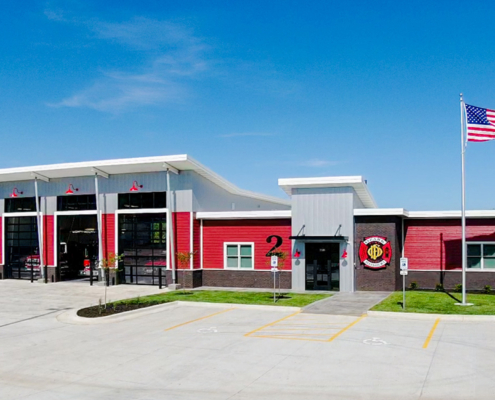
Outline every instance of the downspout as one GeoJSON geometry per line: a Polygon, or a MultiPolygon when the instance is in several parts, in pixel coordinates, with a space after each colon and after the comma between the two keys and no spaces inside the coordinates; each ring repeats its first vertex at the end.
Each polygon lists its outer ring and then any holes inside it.
{"type": "Polygon", "coordinates": [[[41,217],[40,212],[40,208],[38,190],[38,179],[35,175],[34,181],[35,187],[35,197],[36,211],[37,219],[38,241],[39,252],[40,266],[40,271],[41,277],[47,284],[44,268],[44,262],[43,239],[43,233],[41,217]]]}
{"type": "Polygon", "coordinates": [[[170,221],[168,221],[167,226],[168,239],[170,246],[170,253],[169,260],[171,261],[172,277],[172,284],[174,284],[175,286],[176,280],[175,255],[175,251],[173,229],[173,217],[171,197],[170,172],[169,168],[166,169],[167,187],[166,197],[167,203],[167,207],[169,211],[170,221]]]}

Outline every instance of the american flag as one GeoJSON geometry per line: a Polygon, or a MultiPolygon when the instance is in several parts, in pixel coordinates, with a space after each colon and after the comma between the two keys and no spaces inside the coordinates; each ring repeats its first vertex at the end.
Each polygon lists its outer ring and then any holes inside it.
{"type": "Polygon", "coordinates": [[[483,142],[495,139],[495,110],[486,109],[473,106],[466,104],[467,124],[467,140],[474,142],[483,142]]]}

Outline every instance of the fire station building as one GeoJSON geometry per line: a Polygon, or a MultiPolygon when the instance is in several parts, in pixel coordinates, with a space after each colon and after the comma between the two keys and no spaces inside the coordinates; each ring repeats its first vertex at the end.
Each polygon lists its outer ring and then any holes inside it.
{"type": "MultiPolygon", "coordinates": [[[[168,285],[178,283],[189,286],[270,288],[276,275],[282,288],[296,290],[396,290],[402,286],[398,259],[407,257],[409,262],[408,284],[415,281],[420,288],[434,288],[438,283],[449,289],[461,282],[461,223],[459,211],[422,212],[378,208],[365,180],[361,176],[279,179],[279,186],[287,195],[286,200],[240,189],[187,155],[139,158],[0,169],[0,279],[19,279],[42,280],[49,283],[65,280],[96,280],[102,278],[101,267],[116,264],[120,267],[112,277],[112,284],[168,285]],[[272,255],[277,255],[280,272],[272,273],[270,262],[272,255]]],[[[468,261],[467,288],[481,290],[486,285],[495,285],[495,211],[467,211],[467,247],[468,261]]]]}

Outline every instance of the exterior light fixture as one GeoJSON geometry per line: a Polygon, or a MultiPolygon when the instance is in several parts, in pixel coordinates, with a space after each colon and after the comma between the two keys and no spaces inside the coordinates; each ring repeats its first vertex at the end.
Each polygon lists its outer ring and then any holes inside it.
{"type": "Polygon", "coordinates": [[[130,188],[130,192],[136,192],[140,189],[138,188],[143,188],[143,185],[138,185],[137,181],[133,181],[132,187],[130,188]]]}
{"type": "Polygon", "coordinates": [[[76,188],[73,188],[75,187],[71,184],[68,185],[68,190],[64,193],[67,195],[75,194],[74,193],[74,191],[78,191],[80,189],[76,188]]]}
{"type": "Polygon", "coordinates": [[[17,188],[14,188],[12,194],[10,196],[11,198],[15,198],[19,196],[19,194],[21,195],[23,194],[22,190],[20,193],[17,188]]]}

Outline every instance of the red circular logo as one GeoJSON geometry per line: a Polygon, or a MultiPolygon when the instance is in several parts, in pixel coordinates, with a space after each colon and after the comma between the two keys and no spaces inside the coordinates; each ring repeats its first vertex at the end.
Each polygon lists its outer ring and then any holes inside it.
{"type": "Polygon", "coordinates": [[[388,241],[386,237],[376,236],[371,236],[363,239],[364,240],[360,243],[359,254],[361,263],[367,267],[373,269],[380,269],[385,267],[390,264],[392,253],[391,243],[388,241]]]}

